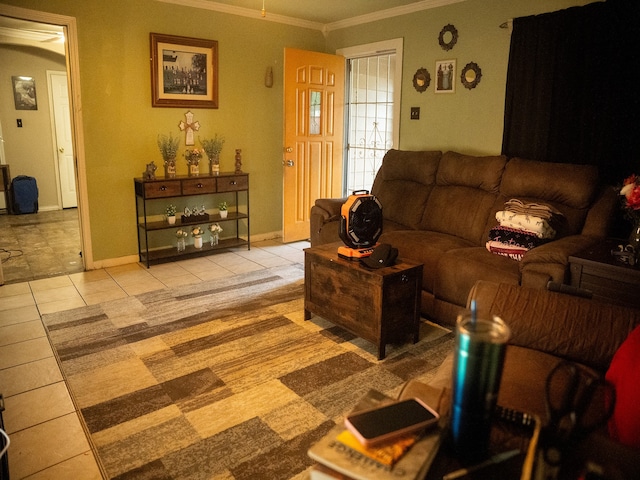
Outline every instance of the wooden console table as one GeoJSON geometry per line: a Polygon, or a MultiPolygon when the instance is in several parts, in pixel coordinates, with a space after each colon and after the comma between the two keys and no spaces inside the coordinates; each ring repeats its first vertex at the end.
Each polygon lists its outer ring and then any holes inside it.
{"type": "Polygon", "coordinates": [[[396,265],[373,270],[364,267],[357,261],[343,259],[338,257],[337,250],[341,243],[334,243],[305,249],[305,320],[308,320],[315,314],[349,331],[355,335],[374,343],[378,348],[378,359],[384,359],[386,343],[406,341],[407,336],[411,335],[415,344],[419,339],[419,323],[423,265],[412,262],[399,260],[396,265]]]}
{"type": "Polygon", "coordinates": [[[611,253],[612,249],[616,249],[619,244],[626,244],[624,240],[608,239],[569,258],[571,277],[571,285],[592,292],[594,298],[611,303],[640,308],[640,268],[636,266],[629,266],[616,259],[611,253]]]}
{"type": "Polygon", "coordinates": [[[249,174],[222,173],[218,175],[178,176],[174,178],[157,178],[153,180],[134,178],[136,201],[136,216],[138,235],[138,248],[140,262],[146,264],[147,268],[153,263],[159,263],[179,259],[207,255],[224,248],[246,246],[250,250],[249,197],[249,174]],[[206,231],[208,224],[219,223],[223,226],[223,233],[217,245],[210,245],[207,238],[203,239],[203,248],[196,248],[190,244],[191,236],[187,238],[187,245],[185,251],[177,252],[175,232],[181,228],[191,232],[191,227],[200,226],[206,231]],[[206,210],[215,209],[220,201],[227,201],[230,205],[228,216],[224,219],[218,214],[208,214],[208,219],[188,218],[182,221],[179,214],[175,224],[171,225],[167,223],[164,215],[167,204],[176,204],[180,213],[186,207],[190,208],[204,206],[206,210]]]}

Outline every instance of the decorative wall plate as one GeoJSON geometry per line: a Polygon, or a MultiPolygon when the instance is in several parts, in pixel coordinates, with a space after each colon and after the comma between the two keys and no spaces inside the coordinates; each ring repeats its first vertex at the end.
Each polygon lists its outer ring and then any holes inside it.
{"type": "Polygon", "coordinates": [[[458,31],[452,24],[448,24],[443,27],[440,33],[438,38],[440,46],[446,51],[450,50],[454,47],[457,42],[458,38],[458,31]]]}
{"type": "Polygon", "coordinates": [[[475,62],[470,62],[462,69],[461,74],[461,81],[464,86],[468,89],[472,89],[476,87],[480,81],[482,76],[481,69],[475,62]]]}
{"type": "Polygon", "coordinates": [[[431,79],[429,72],[424,68],[420,68],[415,72],[413,79],[413,85],[416,90],[421,93],[425,91],[430,85],[431,79]]]}

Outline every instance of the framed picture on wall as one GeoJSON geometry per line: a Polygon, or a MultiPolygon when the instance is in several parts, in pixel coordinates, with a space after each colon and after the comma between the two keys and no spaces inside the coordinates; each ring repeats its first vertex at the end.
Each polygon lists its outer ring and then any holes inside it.
{"type": "Polygon", "coordinates": [[[218,108],[218,41],[150,33],[151,53],[151,69],[152,107],[218,108]]]}
{"type": "Polygon", "coordinates": [[[435,72],[436,70],[436,78],[435,93],[455,93],[456,67],[456,59],[448,60],[436,61],[435,72]]]}
{"type": "Polygon", "coordinates": [[[12,80],[15,106],[15,110],[37,110],[37,101],[35,84],[35,80],[33,77],[25,76],[12,76],[12,80]]]}

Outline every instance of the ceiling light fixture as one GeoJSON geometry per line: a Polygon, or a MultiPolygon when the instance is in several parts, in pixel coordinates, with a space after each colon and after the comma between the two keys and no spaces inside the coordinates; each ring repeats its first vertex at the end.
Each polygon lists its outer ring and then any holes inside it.
{"type": "Polygon", "coordinates": [[[262,5],[261,16],[264,17],[266,16],[265,4],[265,0],[263,0],[262,5]]]}

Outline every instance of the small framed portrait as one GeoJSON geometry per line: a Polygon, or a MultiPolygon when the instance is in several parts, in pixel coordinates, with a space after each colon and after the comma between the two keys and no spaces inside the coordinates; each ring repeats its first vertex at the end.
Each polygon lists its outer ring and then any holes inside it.
{"type": "Polygon", "coordinates": [[[435,72],[436,70],[436,78],[435,93],[455,93],[456,65],[456,59],[448,60],[436,61],[435,72]]]}
{"type": "Polygon", "coordinates": [[[12,76],[12,80],[14,96],[15,108],[17,110],[37,110],[37,102],[35,80],[33,77],[25,76],[12,76]]]}
{"type": "Polygon", "coordinates": [[[150,33],[151,53],[151,66],[152,106],[157,107],[218,108],[218,41],[150,33]]]}

